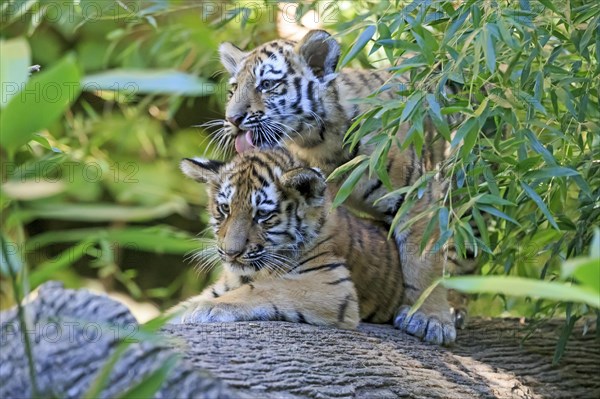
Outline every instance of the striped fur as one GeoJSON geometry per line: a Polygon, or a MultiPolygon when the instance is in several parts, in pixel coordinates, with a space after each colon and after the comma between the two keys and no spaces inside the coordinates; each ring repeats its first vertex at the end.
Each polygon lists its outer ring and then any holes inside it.
{"type": "Polygon", "coordinates": [[[193,322],[248,320],[281,320],[355,328],[360,316],[368,321],[380,323],[391,322],[402,301],[402,292],[396,288],[402,285],[402,274],[395,245],[386,239],[387,228],[355,217],[344,208],[330,209],[330,199],[323,176],[316,170],[304,167],[284,149],[246,152],[225,165],[203,160],[184,160],[182,167],[184,173],[200,181],[209,181],[209,207],[219,255],[225,266],[220,279],[201,294],[185,302],[182,307],[186,309],[180,321],[193,322]]]}
{"type": "MultiPolygon", "coordinates": [[[[222,63],[231,75],[232,94],[226,110],[226,120],[219,136],[219,142],[228,149],[243,136],[250,135],[253,145],[263,148],[285,146],[297,157],[311,166],[317,167],[326,174],[360,154],[370,155],[377,144],[369,143],[371,137],[367,134],[351,154],[342,144],[344,136],[353,120],[368,108],[349,100],[365,98],[385,84],[388,88],[377,95],[384,100],[397,99],[397,92],[406,90],[407,80],[384,71],[364,70],[335,70],[340,51],[338,44],[325,31],[310,31],[300,43],[281,40],[266,43],[247,53],[226,42],[220,48],[222,63]]],[[[421,235],[429,221],[423,218],[406,231],[393,233],[403,266],[404,286],[396,288],[404,292],[406,305],[411,305],[436,278],[442,276],[447,259],[443,250],[433,254],[432,248],[426,248],[422,257],[419,250],[421,235]]],[[[403,150],[393,144],[389,151],[387,168],[392,184],[396,187],[412,186],[427,170],[433,170],[448,156],[445,140],[435,140],[436,135],[431,124],[425,121],[424,125],[427,142],[422,156],[418,157],[413,147],[403,150]]],[[[430,342],[451,343],[455,334],[446,293],[441,287],[432,292],[421,308],[423,321],[406,315],[405,308],[401,310],[395,324],[398,328],[418,334],[430,342]],[[437,334],[438,324],[443,326],[437,334]]],[[[349,206],[372,215],[375,219],[389,225],[403,202],[403,195],[392,196],[378,202],[388,191],[376,176],[364,175],[356,186],[348,202],[349,206]]],[[[416,203],[407,218],[421,213],[439,199],[443,186],[435,182],[428,187],[421,200],[416,203]]],[[[406,124],[398,125],[397,140],[402,143],[410,127],[406,124]]]]}

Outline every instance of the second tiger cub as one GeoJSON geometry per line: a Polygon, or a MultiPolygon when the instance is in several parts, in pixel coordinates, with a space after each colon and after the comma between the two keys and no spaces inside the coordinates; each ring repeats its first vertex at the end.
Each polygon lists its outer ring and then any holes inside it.
{"type": "Polygon", "coordinates": [[[220,279],[201,294],[186,301],[177,308],[184,310],[179,322],[206,322],[248,320],[282,320],[354,328],[360,319],[378,323],[391,322],[403,299],[397,287],[402,286],[402,273],[398,254],[392,241],[387,240],[387,228],[354,216],[342,207],[330,210],[331,204],[324,177],[318,170],[305,167],[283,149],[245,152],[229,163],[188,158],[182,162],[182,172],[196,180],[209,183],[209,213],[217,241],[216,250],[225,267],[220,279]]]}

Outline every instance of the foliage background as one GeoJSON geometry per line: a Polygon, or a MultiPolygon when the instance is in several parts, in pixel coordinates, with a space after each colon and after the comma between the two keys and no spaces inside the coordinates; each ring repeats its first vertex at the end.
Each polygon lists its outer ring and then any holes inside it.
{"type": "MultiPolygon", "coordinates": [[[[143,1],[39,1],[2,2],[2,90],[1,115],[3,276],[0,285],[2,308],[12,306],[15,290],[21,295],[49,279],[63,280],[69,287],[90,286],[125,293],[136,301],[150,302],[163,309],[200,291],[214,276],[198,275],[184,256],[201,247],[206,218],[204,187],[185,180],[177,168],[179,158],[211,152],[208,131],[196,126],[223,115],[225,84],[216,53],[218,43],[228,40],[245,49],[277,37],[276,15],[282,5],[267,1],[209,2],[155,0],[143,1]],[[29,78],[23,71],[30,65],[42,64],[42,71],[29,78]],[[6,276],[10,265],[19,272],[16,286],[6,276]],[[51,91],[52,84],[59,84],[58,95],[51,91]]],[[[397,102],[378,104],[364,116],[365,127],[348,133],[348,143],[369,131],[375,131],[379,149],[373,157],[343,168],[379,174],[385,179],[382,159],[391,145],[423,145],[422,119],[429,114],[443,139],[450,141],[455,154],[446,169],[453,182],[443,201],[422,216],[432,219],[423,241],[437,228],[441,244],[453,241],[460,251],[470,244],[480,252],[483,275],[510,275],[528,279],[519,283],[560,282],[553,284],[517,286],[513,282],[486,280],[494,286],[486,289],[480,280],[458,280],[446,283],[473,292],[491,292],[473,303],[471,313],[494,316],[511,315],[542,318],[549,315],[568,315],[567,326],[580,316],[591,312],[600,289],[598,254],[577,263],[585,266],[578,273],[572,263],[561,269],[565,259],[588,255],[594,226],[600,225],[599,35],[600,3],[584,1],[371,1],[301,2],[296,10],[297,21],[309,11],[343,43],[342,65],[366,68],[392,66],[399,73],[410,73],[414,84],[397,102]],[[407,141],[399,144],[392,138],[395,125],[409,119],[414,127],[407,141]],[[442,87],[450,80],[464,87],[457,96],[447,96],[442,87]],[[451,137],[446,115],[461,116],[457,134],[451,137]],[[555,293],[565,288],[583,289],[591,305],[576,295],[555,293]],[[488,233],[476,238],[469,224],[471,218],[488,233]],[[548,301],[526,299],[528,295],[555,299],[548,301]]],[[[424,180],[405,190],[408,199],[419,197],[424,180]]]]}

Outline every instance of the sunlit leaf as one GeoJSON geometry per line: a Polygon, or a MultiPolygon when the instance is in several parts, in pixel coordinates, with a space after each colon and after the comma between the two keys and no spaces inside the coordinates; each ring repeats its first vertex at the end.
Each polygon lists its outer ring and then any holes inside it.
{"type": "Polygon", "coordinates": [[[543,281],[519,277],[507,276],[466,276],[462,277],[451,277],[446,279],[442,279],[441,284],[447,288],[469,293],[480,293],[499,294],[515,296],[539,298],[557,301],[584,303],[595,308],[600,309],[600,296],[592,291],[579,286],[553,281],[543,281]]]}
{"type": "Polygon", "coordinates": [[[143,94],[176,94],[190,96],[204,96],[211,95],[216,93],[216,85],[203,78],[174,70],[142,70],[116,69],[84,77],[81,82],[83,90],[90,91],[97,91],[102,90],[122,92],[130,95],[143,94]]]}
{"type": "Polygon", "coordinates": [[[0,116],[0,130],[2,134],[1,141],[3,146],[10,150],[14,150],[30,141],[35,133],[47,127],[61,116],[64,111],[78,96],[80,91],[79,80],[79,72],[73,57],[67,56],[54,66],[34,76],[28,81],[23,90],[28,95],[19,95],[12,97],[0,116]],[[31,112],[36,112],[33,118],[31,112]]]}
{"type": "Polygon", "coordinates": [[[28,42],[23,37],[10,40],[0,40],[0,54],[3,54],[0,58],[0,83],[2,90],[2,94],[0,97],[0,108],[4,108],[8,103],[10,99],[14,97],[17,93],[23,89],[28,79],[29,72],[28,69],[31,64],[31,54],[28,42]]]}

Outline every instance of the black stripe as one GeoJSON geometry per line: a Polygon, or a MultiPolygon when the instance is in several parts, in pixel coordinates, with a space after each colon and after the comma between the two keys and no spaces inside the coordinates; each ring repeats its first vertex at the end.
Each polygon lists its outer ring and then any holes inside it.
{"type": "Polygon", "coordinates": [[[344,277],[346,278],[342,278],[331,282],[326,283],[329,285],[337,285],[347,281],[351,281],[351,278],[349,277],[344,277]]]}
{"type": "Polygon", "coordinates": [[[277,321],[283,320],[283,317],[277,306],[274,304],[272,304],[274,311],[275,314],[274,319],[277,321]]]}
{"type": "Polygon", "coordinates": [[[329,253],[330,252],[322,252],[318,254],[306,259],[301,261],[298,265],[299,266],[301,266],[312,260],[316,259],[316,258],[329,253]]]}
{"type": "Polygon", "coordinates": [[[269,181],[263,176],[254,168],[251,171],[252,176],[258,180],[261,186],[266,187],[264,186],[269,186],[269,181]]]}
{"type": "Polygon", "coordinates": [[[375,309],[365,317],[361,319],[365,322],[372,322],[377,313],[377,309],[375,309]]]}
{"type": "Polygon", "coordinates": [[[299,311],[296,312],[297,318],[299,323],[307,323],[307,320],[306,320],[304,315],[299,311]]]}
{"type": "MultiPolygon", "coordinates": [[[[364,72],[361,71],[357,73],[357,75],[360,81],[364,84],[367,89],[369,89],[370,83],[368,79],[364,76],[364,72]]],[[[369,73],[368,71],[367,73],[369,73]]]]}
{"type": "MultiPolygon", "coordinates": [[[[320,139],[323,141],[325,140],[325,138],[324,136],[326,131],[326,127],[324,123],[320,123],[320,127],[319,134],[320,139]]],[[[317,122],[318,124],[318,121],[317,122]]]]}
{"type": "Polygon", "coordinates": [[[385,80],[381,77],[379,73],[374,73],[370,76],[373,76],[377,81],[378,79],[379,84],[382,85],[385,83],[385,80]]]}
{"type": "Polygon", "coordinates": [[[378,189],[382,186],[382,181],[378,179],[375,184],[374,184],[369,188],[366,190],[363,196],[363,199],[366,201],[370,195],[371,195],[378,189]]]}
{"type": "Polygon", "coordinates": [[[314,82],[312,81],[308,81],[307,88],[307,97],[309,101],[311,110],[316,111],[316,104],[314,98],[314,82]]]}
{"type": "Polygon", "coordinates": [[[267,235],[272,235],[279,236],[284,235],[290,238],[290,239],[294,239],[293,235],[287,231],[266,231],[267,235]]]}
{"type": "Polygon", "coordinates": [[[404,187],[409,186],[411,180],[413,175],[414,169],[414,162],[415,152],[413,147],[410,153],[411,155],[411,157],[409,167],[409,171],[408,171],[406,180],[405,181],[404,187]]]}
{"type": "Polygon", "coordinates": [[[275,178],[272,172],[272,166],[268,165],[265,161],[260,158],[255,156],[250,156],[252,157],[247,158],[247,160],[260,166],[266,170],[264,171],[268,174],[270,181],[275,181],[275,178]]]}
{"type": "Polygon", "coordinates": [[[387,216],[395,216],[398,211],[403,204],[404,200],[404,194],[401,194],[396,201],[393,207],[386,210],[384,213],[387,216]]]}
{"type": "Polygon", "coordinates": [[[265,48],[264,48],[260,51],[265,54],[270,58],[274,53],[270,51],[265,48]]]}
{"type": "Polygon", "coordinates": [[[319,247],[318,246],[323,244],[332,238],[333,238],[333,235],[330,235],[328,236],[322,240],[317,243],[315,247],[319,247]]]}
{"type": "Polygon", "coordinates": [[[301,84],[302,80],[300,77],[296,77],[293,82],[296,92],[297,97],[296,100],[292,106],[292,108],[298,110],[302,97],[302,88],[301,84]]]}
{"type": "Polygon", "coordinates": [[[420,291],[419,289],[414,286],[407,283],[404,283],[403,285],[405,289],[407,289],[415,291],[420,291]]]}
{"type": "Polygon", "coordinates": [[[302,270],[297,273],[300,274],[326,269],[332,270],[339,267],[346,267],[344,263],[330,263],[332,264],[327,264],[318,266],[311,268],[302,270]]]}
{"type": "Polygon", "coordinates": [[[342,303],[339,308],[338,316],[338,320],[339,322],[343,322],[344,320],[347,307],[351,299],[351,295],[349,294],[348,294],[342,303]]]}

